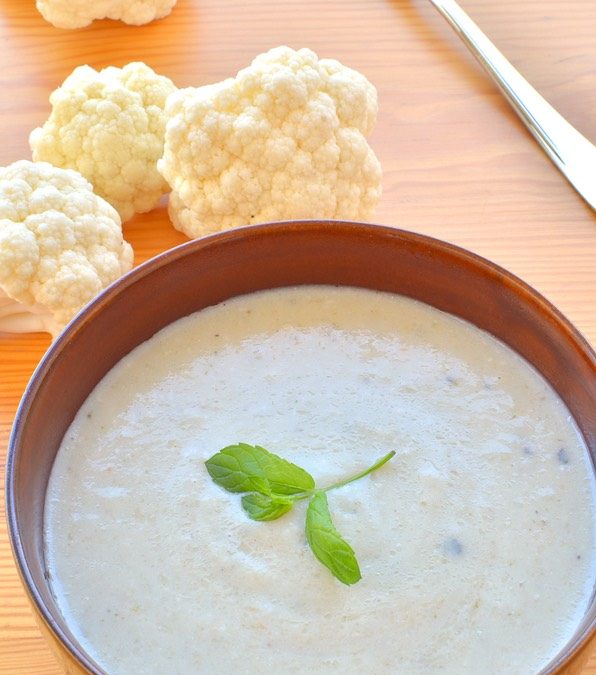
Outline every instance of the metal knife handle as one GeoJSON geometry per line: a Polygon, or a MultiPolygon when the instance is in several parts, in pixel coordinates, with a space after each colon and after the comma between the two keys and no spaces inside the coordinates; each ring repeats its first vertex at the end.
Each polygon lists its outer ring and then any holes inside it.
{"type": "Polygon", "coordinates": [[[449,23],[477,59],[489,73],[509,102],[547,154],[578,192],[592,208],[596,210],[596,147],[581,134],[554,109],[520,74],[459,6],[455,0],[429,0],[449,23]]]}

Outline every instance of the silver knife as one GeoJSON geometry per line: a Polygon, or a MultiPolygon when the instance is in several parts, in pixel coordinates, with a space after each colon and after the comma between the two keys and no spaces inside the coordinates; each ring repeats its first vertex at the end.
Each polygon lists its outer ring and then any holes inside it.
{"type": "Polygon", "coordinates": [[[481,64],[489,73],[511,105],[546,153],[592,209],[596,210],[596,147],[559,114],[519,73],[454,0],[429,0],[448,22],[481,64]]]}

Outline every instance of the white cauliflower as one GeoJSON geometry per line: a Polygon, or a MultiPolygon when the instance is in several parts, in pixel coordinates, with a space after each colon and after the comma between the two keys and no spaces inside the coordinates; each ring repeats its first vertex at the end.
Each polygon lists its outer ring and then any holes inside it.
{"type": "Polygon", "coordinates": [[[44,126],[33,131],[29,139],[34,161],[46,161],[60,167],[76,169],[92,183],[96,192],[112,204],[118,211],[123,221],[127,220],[137,212],[142,213],[153,209],[169,188],[155,166],[163,151],[165,124],[164,108],[167,97],[177,89],[168,78],[158,75],[144,63],[130,63],[123,68],[109,67],[99,72],[88,66],[79,66],[50,97],[52,111],[44,126]]]}
{"type": "Polygon", "coordinates": [[[319,58],[307,48],[295,51],[287,47],[279,47],[259,56],[235,77],[213,85],[181,90],[169,97],[166,108],[167,123],[163,158],[158,163],[158,169],[171,185],[170,215],[176,227],[191,237],[244,224],[274,220],[309,218],[368,219],[381,195],[381,166],[365,138],[376,122],[377,97],[375,88],[363,75],[333,60],[319,58]]]}
{"type": "Polygon", "coordinates": [[[123,239],[120,218],[111,205],[93,193],[92,187],[78,172],[56,168],[46,163],[34,163],[22,160],[7,167],[0,167],[0,331],[15,332],[46,331],[56,336],[72,317],[104,288],[133,267],[133,252],[131,246],[123,239]]]}
{"type": "Polygon", "coordinates": [[[128,24],[140,25],[168,16],[178,0],[36,0],[37,8],[44,18],[58,28],[72,29],[81,28],[90,24],[96,19],[109,19],[120,20],[128,24]]]}

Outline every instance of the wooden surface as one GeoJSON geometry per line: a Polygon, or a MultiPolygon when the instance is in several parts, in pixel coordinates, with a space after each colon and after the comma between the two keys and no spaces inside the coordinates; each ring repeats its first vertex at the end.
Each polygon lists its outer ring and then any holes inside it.
{"type": "MultiPolygon", "coordinates": [[[[523,278],[556,304],[593,344],[596,340],[596,218],[542,153],[460,42],[424,0],[180,0],[170,18],[139,29],[112,22],[97,22],[85,31],[61,31],[45,23],[35,10],[34,0],[0,0],[0,164],[30,157],[27,140],[30,130],[43,122],[48,113],[48,94],[78,65],[87,63],[97,68],[141,59],[182,86],[197,86],[232,75],[258,53],[278,44],[312,47],[321,56],[334,57],[364,72],[378,88],[380,103],[379,123],[370,140],[384,167],[384,192],[375,221],[425,233],[459,244],[497,262],[523,278]]],[[[592,141],[596,141],[596,43],[593,34],[596,23],[595,0],[464,0],[460,3],[534,86],[592,141]]],[[[53,675],[60,672],[38,632],[15,573],[3,516],[0,521],[0,675],[53,675]]],[[[11,422],[28,378],[48,346],[50,338],[41,335],[13,337],[0,334],[0,459],[2,466],[11,422]]],[[[135,249],[137,263],[186,239],[170,226],[163,208],[128,222],[124,233],[135,249]]],[[[596,653],[582,673],[596,675],[596,653]]]]}

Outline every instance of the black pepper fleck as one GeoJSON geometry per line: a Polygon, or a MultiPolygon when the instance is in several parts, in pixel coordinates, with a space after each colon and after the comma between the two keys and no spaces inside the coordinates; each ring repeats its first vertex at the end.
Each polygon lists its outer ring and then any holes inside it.
{"type": "Polygon", "coordinates": [[[447,553],[457,556],[462,555],[463,551],[463,546],[459,540],[455,538],[451,538],[445,542],[445,549],[447,553]]]}
{"type": "Polygon", "coordinates": [[[560,448],[557,453],[557,457],[560,464],[564,465],[568,465],[570,462],[570,458],[568,453],[565,448],[560,448]]]}

